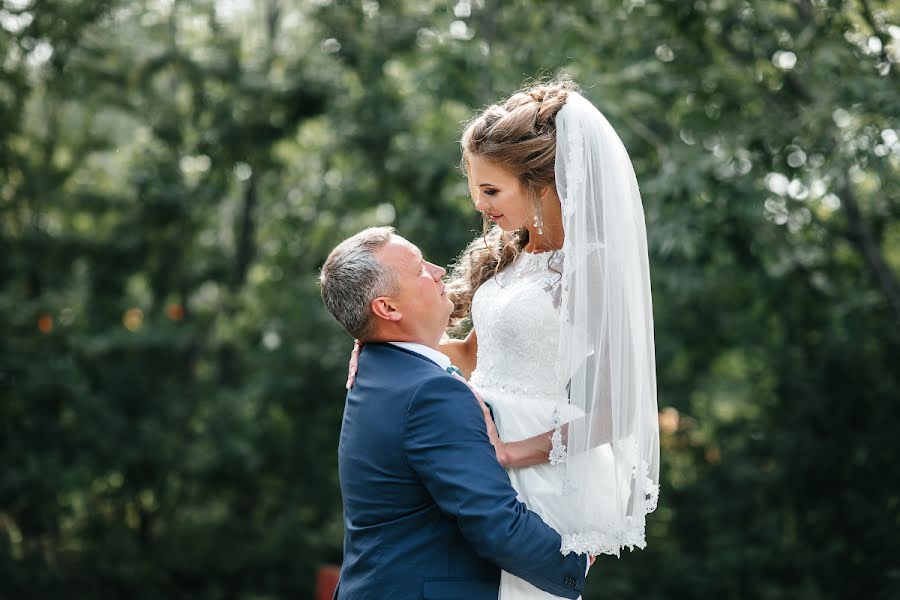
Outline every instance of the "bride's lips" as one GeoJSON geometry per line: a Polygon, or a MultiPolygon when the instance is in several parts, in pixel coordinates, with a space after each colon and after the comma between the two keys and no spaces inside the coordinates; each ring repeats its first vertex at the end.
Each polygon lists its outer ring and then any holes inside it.
{"type": "Polygon", "coordinates": [[[495,222],[499,221],[499,219],[503,217],[503,214],[494,214],[488,213],[488,217],[493,221],[495,222]]]}

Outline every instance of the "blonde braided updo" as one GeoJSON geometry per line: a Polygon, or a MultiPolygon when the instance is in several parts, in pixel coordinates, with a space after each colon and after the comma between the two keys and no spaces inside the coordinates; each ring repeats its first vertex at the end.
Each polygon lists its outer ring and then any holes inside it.
{"type": "MultiPolygon", "coordinates": [[[[517,178],[536,214],[541,215],[541,192],[550,186],[555,186],[556,132],[556,115],[565,104],[568,92],[577,90],[576,85],[565,75],[554,80],[536,85],[518,92],[499,104],[491,105],[467,125],[461,138],[462,158],[461,165],[468,178],[470,157],[478,156],[501,167],[517,178]]],[[[484,214],[483,235],[474,239],[458,258],[446,283],[448,294],[455,306],[450,323],[456,325],[470,314],[473,295],[482,284],[515,260],[528,241],[529,235],[525,227],[509,234],[494,224],[484,214]]],[[[470,178],[470,191],[474,198],[477,190],[470,178]]]]}

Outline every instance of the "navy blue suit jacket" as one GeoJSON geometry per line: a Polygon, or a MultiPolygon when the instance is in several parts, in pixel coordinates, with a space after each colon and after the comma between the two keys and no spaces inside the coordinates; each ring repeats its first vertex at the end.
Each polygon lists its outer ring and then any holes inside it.
{"type": "Polygon", "coordinates": [[[389,344],[368,343],[360,354],[358,375],[346,401],[338,453],[345,528],[344,557],[336,599],[341,600],[496,600],[501,568],[553,594],[570,598],[579,597],[585,584],[586,556],[560,555],[561,536],[515,498],[516,494],[488,439],[482,413],[473,394],[466,385],[423,356],[389,344]]]}

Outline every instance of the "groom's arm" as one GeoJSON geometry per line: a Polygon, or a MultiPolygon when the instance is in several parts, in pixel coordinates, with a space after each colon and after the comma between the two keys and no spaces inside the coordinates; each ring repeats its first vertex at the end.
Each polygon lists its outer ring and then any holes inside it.
{"type": "Polygon", "coordinates": [[[406,418],[405,447],[409,461],[442,511],[455,517],[462,533],[480,555],[513,574],[554,595],[576,598],[583,592],[587,557],[571,554],[564,557],[560,552],[561,536],[518,500],[507,474],[497,461],[495,451],[488,438],[482,412],[471,392],[463,382],[452,377],[439,376],[422,383],[412,396],[406,418]]]}

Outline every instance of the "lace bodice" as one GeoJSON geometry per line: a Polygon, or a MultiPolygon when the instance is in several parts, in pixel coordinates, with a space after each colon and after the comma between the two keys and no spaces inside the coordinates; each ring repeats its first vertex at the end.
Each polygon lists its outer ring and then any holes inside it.
{"type": "Polygon", "coordinates": [[[478,339],[477,366],[471,377],[472,383],[482,389],[494,388],[504,392],[521,393],[553,401],[560,392],[557,386],[559,327],[558,315],[563,257],[561,251],[536,254],[522,252],[514,262],[479,288],[473,297],[472,316],[478,339]]]}

